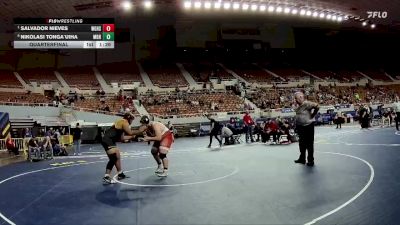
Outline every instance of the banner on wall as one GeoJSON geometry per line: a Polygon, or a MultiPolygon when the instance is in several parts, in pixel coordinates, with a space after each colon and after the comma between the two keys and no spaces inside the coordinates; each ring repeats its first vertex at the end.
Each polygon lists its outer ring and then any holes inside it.
{"type": "Polygon", "coordinates": [[[283,108],[279,109],[275,109],[276,112],[287,113],[293,113],[294,111],[294,109],[290,108],[283,108]]]}
{"type": "Polygon", "coordinates": [[[342,109],[346,109],[351,108],[351,104],[344,104],[340,105],[335,105],[335,109],[337,110],[342,109]]]}

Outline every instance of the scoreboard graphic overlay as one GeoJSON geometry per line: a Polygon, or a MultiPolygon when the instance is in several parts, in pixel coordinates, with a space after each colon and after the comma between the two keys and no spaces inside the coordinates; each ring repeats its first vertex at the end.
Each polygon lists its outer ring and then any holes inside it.
{"type": "Polygon", "coordinates": [[[14,48],[17,49],[114,49],[114,36],[115,26],[113,18],[77,18],[69,19],[61,18],[57,19],[47,18],[16,18],[14,21],[15,30],[14,37],[14,48]]]}

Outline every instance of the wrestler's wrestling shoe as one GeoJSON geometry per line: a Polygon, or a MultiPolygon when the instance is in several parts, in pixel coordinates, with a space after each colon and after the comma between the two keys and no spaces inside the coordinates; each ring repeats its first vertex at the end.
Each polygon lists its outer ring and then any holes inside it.
{"type": "Polygon", "coordinates": [[[162,177],[167,177],[168,175],[168,170],[164,170],[162,173],[158,173],[157,176],[162,177]]]}
{"type": "Polygon", "coordinates": [[[117,179],[120,180],[125,179],[130,177],[126,176],[123,172],[119,174],[118,173],[117,179]]]}
{"type": "Polygon", "coordinates": [[[164,172],[162,171],[164,171],[162,167],[158,167],[155,172],[156,174],[160,174],[164,172]]]}
{"type": "Polygon", "coordinates": [[[110,176],[106,176],[104,177],[103,178],[103,183],[106,184],[114,184],[117,183],[113,180],[112,180],[110,176]]]}

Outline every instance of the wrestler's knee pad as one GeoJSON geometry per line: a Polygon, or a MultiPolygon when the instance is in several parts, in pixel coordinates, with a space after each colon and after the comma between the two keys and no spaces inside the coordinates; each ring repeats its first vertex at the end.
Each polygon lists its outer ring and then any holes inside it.
{"type": "Polygon", "coordinates": [[[109,162],[107,163],[107,167],[105,167],[109,170],[113,170],[112,169],[116,163],[118,159],[117,156],[117,154],[115,153],[108,155],[109,159],[109,162]]]}

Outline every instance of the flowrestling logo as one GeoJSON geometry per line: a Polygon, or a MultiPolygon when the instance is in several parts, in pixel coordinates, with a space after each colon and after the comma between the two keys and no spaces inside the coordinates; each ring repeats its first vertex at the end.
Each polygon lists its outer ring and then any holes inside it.
{"type": "Polygon", "coordinates": [[[378,18],[383,19],[387,18],[388,14],[386,11],[368,11],[367,10],[368,18],[378,18]]]}

